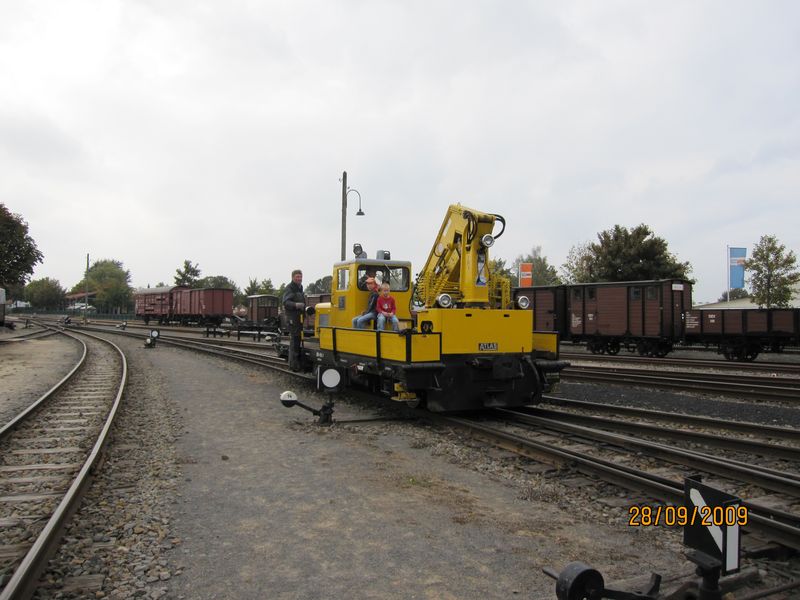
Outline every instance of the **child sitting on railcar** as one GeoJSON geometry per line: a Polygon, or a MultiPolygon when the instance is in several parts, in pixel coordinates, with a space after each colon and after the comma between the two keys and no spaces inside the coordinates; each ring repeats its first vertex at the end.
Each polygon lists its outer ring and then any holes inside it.
{"type": "Polygon", "coordinates": [[[395,312],[397,312],[395,299],[390,294],[390,285],[384,282],[381,286],[381,294],[377,302],[377,329],[382,330],[387,319],[391,319],[393,331],[399,331],[399,322],[395,312]]]}
{"type": "Polygon", "coordinates": [[[352,324],[353,328],[362,329],[371,321],[376,319],[377,309],[377,303],[379,295],[378,290],[378,286],[374,278],[370,277],[366,281],[367,289],[371,291],[368,301],[367,309],[360,315],[354,318],[353,319],[352,324]]]}

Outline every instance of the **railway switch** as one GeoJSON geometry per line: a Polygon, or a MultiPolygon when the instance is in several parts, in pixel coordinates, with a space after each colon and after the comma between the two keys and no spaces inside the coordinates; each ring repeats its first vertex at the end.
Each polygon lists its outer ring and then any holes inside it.
{"type": "Polygon", "coordinates": [[[334,401],[330,396],[323,406],[318,409],[314,408],[303,403],[298,400],[297,396],[293,391],[287,390],[280,395],[280,400],[283,406],[289,408],[297,406],[310,412],[319,418],[318,424],[323,425],[330,425],[333,423],[334,401]]]}
{"type": "Polygon", "coordinates": [[[662,576],[652,573],[647,591],[635,591],[631,592],[606,588],[602,574],[598,571],[579,561],[568,564],[560,573],[548,568],[543,569],[544,573],[556,580],[556,596],[558,600],[600,600],[605,599],[628,600],[657,600],[662,576]]]}

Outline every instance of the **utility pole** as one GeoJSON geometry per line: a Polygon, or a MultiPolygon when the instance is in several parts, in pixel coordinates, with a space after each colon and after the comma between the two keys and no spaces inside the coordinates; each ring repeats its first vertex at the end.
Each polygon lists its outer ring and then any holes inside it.
{"type": "Polygon", "coordinates": [[[88,281],[89,263],[89,253],[87,253],[86,261],[85,284],[85,294],[84,311],[83,322],[85,326],[87,323],[88,304],[89,294],[88,281]]]}
{"type": "Polygon", "coordinates": [[[342,227],[341,236],[341,261],[345,261],[346,255],[346,227],[347,205],[347,174],[345,170],[342,175],[342,220],[341,229],[342,227]]]}

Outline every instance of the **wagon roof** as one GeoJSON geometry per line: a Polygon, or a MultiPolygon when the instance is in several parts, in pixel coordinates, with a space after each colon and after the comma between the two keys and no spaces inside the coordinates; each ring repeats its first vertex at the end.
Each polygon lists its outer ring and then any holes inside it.
{"type": "Polygon", "coordinates": [[[173,289],[185,287],[186,286],[164,286],[160,287],[156,287],[138,288],[133,294],[153,294],[166,293],[172,291],[173,289]]]}

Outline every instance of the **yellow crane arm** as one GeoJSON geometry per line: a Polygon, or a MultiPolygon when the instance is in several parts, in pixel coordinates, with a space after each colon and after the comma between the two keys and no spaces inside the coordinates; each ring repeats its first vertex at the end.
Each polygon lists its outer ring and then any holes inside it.
{"type": "Polygon", "coordinates": [[[440,294],[445,293],[451,296],[453,302],[467,306],[489,306],[491,299],[491,279],[489,265],[489,249],[493,244],[495,238],[502,234],[502,230],[494,237],[492,233],[495,221],[499,220],[505,228],[505,220],[499,215],[484,213],[458,204],[450,205],[435,242],[424,267],[420,272],[417,284],[417,297],[428,308],[434,307],[440,294]]]}

